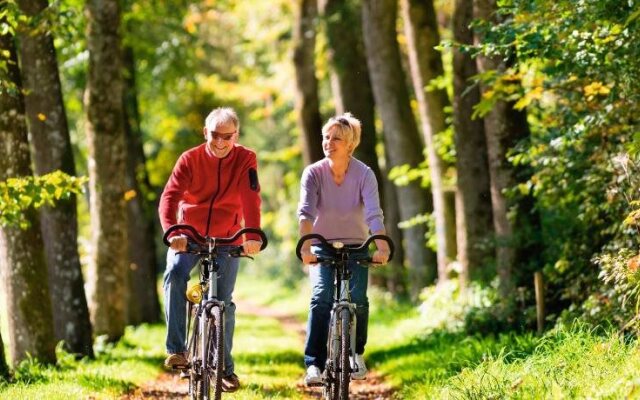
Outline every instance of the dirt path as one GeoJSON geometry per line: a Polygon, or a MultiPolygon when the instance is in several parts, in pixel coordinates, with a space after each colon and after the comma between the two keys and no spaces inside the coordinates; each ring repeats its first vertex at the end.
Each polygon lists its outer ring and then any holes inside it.
{"type": "MultiPolygon", "coordinates": [[[[187,381],[180,379],[178,374],[174,373],[164,372],[154,381],[150,382],[122,397],[121,400],[157,399],[166,400],[185,399],[188,395],[187,381]]],[[[359,400],[379,400],[392,399],[394,391],[392,387],[383,381],[383,377],[374,371],[370,370],[367,379],[363,381],[353,381],[350,386],[350,399],[359,400]]],[[[278,320],[286,330],[295,331],[303,342],[305,334],[305,326],[292,315],[244,301],[236,301],[237,307],[240,313],[267,318],[272,318],[278,320]]],[[[304,384],[300,376],[296,383],[297,388],[304,394],[304,399],[312,399],[321,398],[321,388],[308,388],[304,384]]]]}

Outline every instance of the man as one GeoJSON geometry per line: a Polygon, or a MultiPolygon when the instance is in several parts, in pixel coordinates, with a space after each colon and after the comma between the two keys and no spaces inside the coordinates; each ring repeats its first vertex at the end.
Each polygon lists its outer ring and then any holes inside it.
{"type": "MultiPolygon", "coordinates": [[[[181,223],[192,225],[204,236],[229,237],[241,228],[243,222],[246,227],[260,228],[260,200],[256,156],[254,152],[238,144],[239,122],[236,112],[230,108],[217,108],[207,116],[203,132],[206,142],[183,153],[178,160],[161,196],[159,208],[160,221],[165,232],[172,224],[181,223]]],[[[165,313],[167,325],[166,347],[168,355],[164,365],[169,368],[185,368],[188,363],[186,351],[185,329],[186,317],[186,290],[190,272],[199,260],[194,254],[175,254],[186,249],[187,237],[177,235],[169,238],[171,245],[167,255],[167,265],[164,277],[165,313]]],[[[239,259],[225,256],[218,258],[220,266],[218,284],[218,297],[226,303],[225,338],[225,369],[223,377],[223,391],[234,392],[241,386],[235,372],[231,352],[235,321],[235,304],[231,301],[238,270],[239,259]]],[[[248,235],[242,245],[245,253],[249,255],[259,253],[261,242],[248,235]]]]}

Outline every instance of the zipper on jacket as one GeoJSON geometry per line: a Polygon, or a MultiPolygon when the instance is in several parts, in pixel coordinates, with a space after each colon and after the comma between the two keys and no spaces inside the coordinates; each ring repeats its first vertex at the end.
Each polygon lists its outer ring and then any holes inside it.
{"type": "Polygon", "coordinates": [[[221,164],[223,159],[219,157],[218,173],[218,177],[217,182],[218,182],[216,191],[213,195],[210,202],[208,215],[207,220],[207,225],[206,229],[205,236],[208,236],[212,214],[213,209],[212,208],[214,201],[218,194],[220,190],[221,184],[221,164]]]}

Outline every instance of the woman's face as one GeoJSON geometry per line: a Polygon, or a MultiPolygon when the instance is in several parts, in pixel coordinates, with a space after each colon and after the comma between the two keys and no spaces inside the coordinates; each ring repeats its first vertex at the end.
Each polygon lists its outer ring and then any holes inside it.
{"type": "Polygon", "coordinates": [[[337,160],[344,159],[348,159],[351,154],[351,143],[348,143],[346,139],[342,138],[339,134],[339,130],[333,127],[326,132],[328,133],[323,134],[323,139],[322,143],[323,149],[325,156],[331,159],[337,160]]]}
{"type": "Polygon", "coordinates": [[[232,149],[237,140],[238,133],[236,127],[232,122],[216,126],[215,131],[209,130],[205,127],[204,132],[207,144],[214,155],[219,158],[223,158],[227,156],[232,149]]]}

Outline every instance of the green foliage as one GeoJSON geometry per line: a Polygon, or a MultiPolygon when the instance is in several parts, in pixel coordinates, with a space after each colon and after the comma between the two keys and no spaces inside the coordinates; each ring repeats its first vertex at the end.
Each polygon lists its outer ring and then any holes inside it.
{"type": "Polygon", "coordinates": [[[56,201],[69,198],[73,194],[79,194],[83,192],[83,185],[89,180],[85,177],[76,177],[70,176],[60,171],[56,171],[45,175],[20,178],[10,178],[4,182],[0,182],[0,224],[7,226],[18,226],[25,230],[30,224],[25,214],[27,210],[39,208],[45,206],[54,206],[56,201]]]}
{"type": "MultiPolygon", "coordinates": [[[[611,278],[615,269],[604,266],[625,265],[623,260],[613,261],[607,254],[618,254],[625,249],[638,247],[633,200],[640,186],[631,171],[638,153],[637,136],[640,120],[640,70],[636,67],[640,54],[640,33],[635,2],[616,0],[594,1],[513,0],[500,3],[498,15],[503,22],[498,25],[477,21],[474,28],[487,39],[481,46],[465,50],[499,58],[510,66],[503,71],[491,71],[476,78],[489,86],[476,110],[477,115],[483,115],[499,100],[513,101],[517,109],[526,110],[532,133],[531,138],[510,155],[512,164],[529,168],[532,173],[531,178],[514,190],[535,195],[535,210],[539,215],[544,273],[548,281],[548,310],[556,315],[564,309],[572,310],[571,315],[589,314],[595,306],[618,290],[630,289],[611,278]],[[584,301],[589,311],[580,313],[584,301]],[[600,275],[594,263],[604,269],[600,275]]],[[[623,319],[626,311],[610,307],[608,316],[594,311],[604,320],[623,319]]]]}

